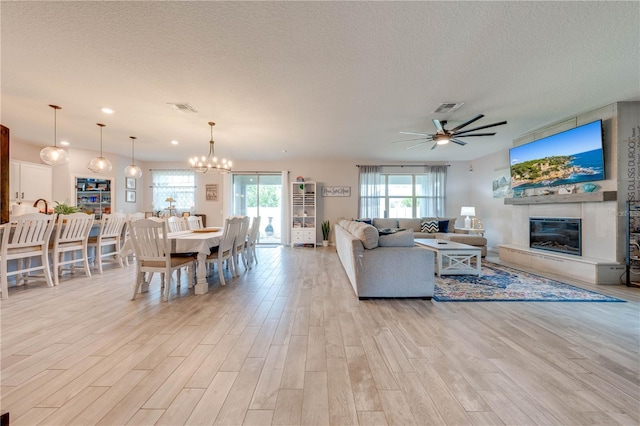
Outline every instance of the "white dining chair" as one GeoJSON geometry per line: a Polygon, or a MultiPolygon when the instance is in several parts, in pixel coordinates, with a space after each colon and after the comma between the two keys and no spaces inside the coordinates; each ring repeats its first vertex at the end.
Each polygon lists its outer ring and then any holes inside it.
{"type": "Polygon", "coordinates": [[[200,216],[190,216],[185,219],[187,219],[188,229],[193,230],[203,229],[202,219],[200,216]]]}
{"type": "Polygon", "coordinates": [[[59,285],[59,277],[62,271],[64,265],[70,265],[70,270],[73,274],[76,263],[81,262],[86,276],[91,277],[89,265],[88,246],[88,239],[94,220],[94,214],[76,213],[67,215],[59,214],[57,220],[53,240],[50,247],[53,261],[53,282],[55,286],[59,285]],[[80,257],[75,256],[79,253],[80,257]]]}
{"type": "MultiPolygon", "coordinates": [[[[171,255],[171,249],[167,235],[168,231],[166,222],[147,219],[130,222],[130,236],[134,249],[136,261],[136,278],[132,298],[135,299],[144,281],[145,273],[159,272],[161,276],[161,282],[163,294],[163,300],[168,301],[172,272],[184,266],[195,266],[195,257],[171,255]]],[[[176,281],[179,288],[180,279],[179,274],[176,281]]]]}
{"type": "Polygon", "coordinates": [[[236,277],[240,275],[239,264],[241,260],[246,271],[248,267],[247,257],[245,252],[248,230],[250,222],[250,218],[247,216],[239,217],[240,221],[240,227],[236,236],[234,240],[233,251],[232,260],[233,258],[233,272],[236,277]]]}
{"type": "Polygon", "coordinates": [[[250,270],[253,263],[258,263],[256,252],[256,245],[258,241],[259,230],[261,219],[260,215],[253,218],[251,226],[247,240],[245,250],[247,254],[247,261],[250,270]]]}
{"type": "Polygon", "coordinates": [[[97,236],[90,236],[88,242],[88,247],[93,247],[95,251],[93,260],[94,268],[97,264],[99,274],[103,272],[103,257],[113,257],[113,262],[117,262],[121,268],[123,265],[122,257],[120,255],[122,244],[123,231],[126,221],[126,216],[121,213],[114,213],[112,214],[103,214],[100,223],[100,228],[97,236]],[[109,251],[104,250],[110,247],[109,251]]]}
{"type": "Polygon", "coordinates": [[[53,282],[51,276],[48,255],[48,250],[51,234],[53,230],[56,216],[37,213],[16,216],[12,222],[2,225],[2,241],[0,247],[0,288],[3,300],[8,298],[8,276],[18,275],[16,282],[20,279],[25,283],[31,271],[43,270],[45,281],[49,287],[53,287],[53,282]],[[17,260],[16,270],[8,271],[8,262],[11,260],[17,260]],[[40,265],[32,266],[30,260],[34,257],[40,257],[40,265]]]}
{"type": "Polygon", "coordinates": [[[169,230],[171,232],[185,231],[189,229],[186,221],[185,218],[173,216],[172,216],[167,219],[169,230]]]}
{"type": "Polygon", "coordinates": [[[226,218],[222,239],[217,247],[212,248],[212,253],[207,256],[207,264],[215,263],[218,268],[218,273],[221,285],[226,285],[223,268],[224,262],[226,260],[233,277],[233,247],[236,236],[240,229],[240,218],[226,218]]]}

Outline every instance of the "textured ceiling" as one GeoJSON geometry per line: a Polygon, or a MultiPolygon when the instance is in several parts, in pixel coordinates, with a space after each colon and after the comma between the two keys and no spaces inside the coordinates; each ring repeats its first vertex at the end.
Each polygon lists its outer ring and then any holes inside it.
{"type": "Polygon", "coordinates": [[[210,132],[207,122],[213,120],[217,154],[235,159],[351,158],[360,161],[420,161],[471,160],[510,146],[513,139],[536,128],[616,101],[640,100],[640,2],[5,2],[1,2],[1,123],[10,128],[14,139],[44,146],[53,142],[53,113],[47,104],[58,103],[58,139],[69,140],[74,148],[99,149],[99,122],[104,122],[104,151],[130,155],[130,135],[137,135],[136,158],[147,160],[176,160],[207,153],[210,132]],[[507,126],[495,127],[496,137],[469,138],[467,147],[449,144],[430,151],[430,144],[411,150],[391,142],[405,139],[398,131],[433,132],[432,118],[448,119],[451,127],[480,113],[486,117],[473,126],[508,120],[507,126]],[[442,102],[465,102],[464,106],[450,115],[433,113],[442,102]],[[186,115],[170,106],[170,102],[190,102],[199,113],[186,115]],[[99,109],[106,105],[116,112],[107,117],[99,109]],[[178,147],[168,144],[173,139],[180,141],[178,147]]]}

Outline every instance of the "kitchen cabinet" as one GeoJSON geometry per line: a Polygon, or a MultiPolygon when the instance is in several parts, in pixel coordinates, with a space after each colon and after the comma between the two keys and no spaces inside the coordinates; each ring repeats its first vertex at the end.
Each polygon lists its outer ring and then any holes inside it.
{"type": "Polygon", "coordinates": [[[83,212],[95,214],[95,219],[100,221],[102,214],[110,214],[112,210],[111,197],[111,179],[81,178],[77,177],[75,186],[76,188],[76,206],[83,212]]]}
{"type": "Polygon", "coordinates": [[[34,202],[39,199],[44,199],[51,203],[53,190],[52,183],[52,167],[45,165],[16,161],[10,161],[10,200],[16,202],[25,202],[29,203],[34,202]]]}

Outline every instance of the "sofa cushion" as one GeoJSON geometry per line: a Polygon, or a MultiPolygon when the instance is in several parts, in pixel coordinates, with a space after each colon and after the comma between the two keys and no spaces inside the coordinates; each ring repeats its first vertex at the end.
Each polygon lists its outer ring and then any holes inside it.
{"type": "Polygon", "coordinates": [[[371,225],[359,222],[352,222],[356,224],[356,225],[352,227],[353,231],[351,233],[357,238],[362,241],[362,243],[365,249],[373,249],[378,247],[378,241],[379,235],[377,229],[371,225]]]}
{"type": "Polygon", "coordinates": [[[421,219],[419,218],[402,218],[398,219],[398,227],[402,229],[411,229],[415,232],[420,232],[421,230],[421,219]]]}
{"type": "Polygon", "coordinates": [[[433,233],[438,232],[438,221],[436,220],[428,220],[426,221],[422,221],[421,224],[421,232],[429,233],[433,233]]]}
{"type": "Polygon", "coordinates": [[[414,234],[413,229],[408,229],[386,235],[380,235],[378,242],[378,247],[410,247],[414,246],[414,234]]]}
{"type": "Polygon", "coordinates": [[[449,220],[439,220],[438,223],[438,232],[448,232],[449,222],[449,220]]]}
{"type": "Polygon", "coordinates": [[[398,224],[398,220],[394,218],[374,218],[372,224],[377,228],[399,228],[398,224]]]}

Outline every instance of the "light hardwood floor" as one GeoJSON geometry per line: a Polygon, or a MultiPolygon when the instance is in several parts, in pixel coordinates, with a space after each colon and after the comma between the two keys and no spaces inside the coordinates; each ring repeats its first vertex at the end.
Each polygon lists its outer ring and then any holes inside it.
{"type": "Polygon", "coordinates": [[[420,300],[357,300],[333,248],[258,248],[259,265],[221,288],[214,273],[209,294],[195,297],[184,281],[179,291],[172,289],[169,302],[162,302],[157,278],[152,282],[150,292],[129,301],[135,267],[108,267],[103,275],[63,277],[58,288],[47,288],[40,282],[10,290],[10,298],[1,302],[1,409],[10,412],[12,425],[113,425],[250,424],[296,425],[361,424],[425,425],[640,424],[640,290],[617,286],[601,286],[595,290],[628,300],[628,303],[442,303],[420,300]]]}

